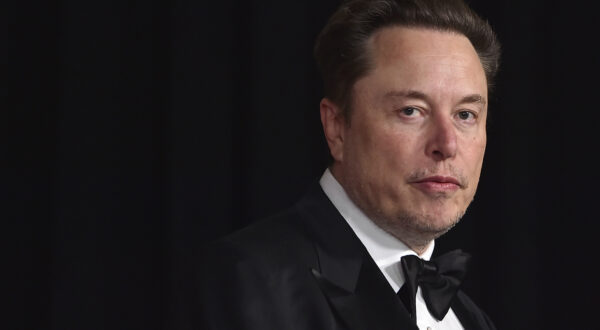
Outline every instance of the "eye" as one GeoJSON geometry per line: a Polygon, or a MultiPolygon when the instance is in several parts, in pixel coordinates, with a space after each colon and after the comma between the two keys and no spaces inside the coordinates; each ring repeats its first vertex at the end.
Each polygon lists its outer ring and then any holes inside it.
{"type": "Polygon", "coordinates": [[[476,119],[476,115],[473,112],[469,111],[461,111],[457,113],[459,119],[465,121],[471,121],[476,119]]]}
{"type": "Polygon", "coordinates": [[[403,109],[402,108],[401,113],[402,115],[410,117],[415,115],[418,111],[418,109],[413,107],[407,107],[403,109]]]}

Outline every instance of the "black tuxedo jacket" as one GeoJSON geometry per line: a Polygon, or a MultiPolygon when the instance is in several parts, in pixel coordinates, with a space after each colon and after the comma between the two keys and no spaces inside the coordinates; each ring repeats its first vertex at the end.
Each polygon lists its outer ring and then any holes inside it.
{"type": "MultiPolygon", "coordinates": [[[[417,329],[406,309],[360,241],[318,185],[316,183],[301,201],[285,212],[251,226],[216,242],[208,248],[202,258],[198,276],[200,312],[194,315],[194,328],[207,329],[254,329],[259,330],[274,329],[325,329],[382,330],[417,329]]],[[[463,292],[459,292],[452,305],[453,310],[466,329],[495,329],[490,320],[463,292]]]]}

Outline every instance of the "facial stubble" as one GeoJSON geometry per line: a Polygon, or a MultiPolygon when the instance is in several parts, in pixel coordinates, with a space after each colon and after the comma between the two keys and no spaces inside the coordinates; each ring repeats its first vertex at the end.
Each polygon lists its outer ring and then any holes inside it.
{"type": "Polygon", "coordinates": [[[420,254],[425,251],[431,242],[446,233],[456,225],[462,218],[466,212],[466,208],[460,211],[447,221],[443,221],[444,226],[435,226],[434,224],[439,219],[430,219],[429,217],[415,214],[404,210],[397,213],[395,217],[391,219],[380,215],[374,215],[370,217],[373,222],[381,228],[404,243],[413,250],[420,254]]]}

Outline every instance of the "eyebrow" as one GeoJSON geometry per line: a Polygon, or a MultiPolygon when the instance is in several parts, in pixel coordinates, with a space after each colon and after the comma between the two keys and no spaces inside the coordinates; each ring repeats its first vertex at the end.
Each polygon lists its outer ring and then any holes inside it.
{"type": "Polygon", "coordinates": [[[483,105],[486,105],[487,101],[486,101],[485,97],[482,96],[478,94],[471,94],[462,98],[460,103],[462,104],[467,103],[479,103],[483,105]]]}
{"type": "MultiPolygon", "coordinates": [[[[401,97],[419,99],[427,102],[431,99],[424,93],[419,91],[413,90],[406,90],[402,91],[390,91],[384,95],[385,98],[396,97],[401,97]]],[[[483,96],[479,94],[470,94],[465,96],[460,100],[459,104],[472,103],[478,103],[485,106],[487,102],[483,96]]]]}

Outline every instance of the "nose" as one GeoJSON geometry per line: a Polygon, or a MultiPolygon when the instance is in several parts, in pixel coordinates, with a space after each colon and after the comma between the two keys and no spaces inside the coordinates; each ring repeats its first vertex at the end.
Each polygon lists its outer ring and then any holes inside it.
{"type": "Polygon", "coordinates": [[[455,156],[457,151],[457,135],[456,128],[449,118],[441,118],[441,116],[432,120],[426,148],[427,155],[437,161],[442,161],[455,156]]]}

